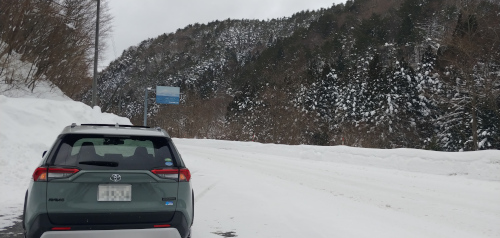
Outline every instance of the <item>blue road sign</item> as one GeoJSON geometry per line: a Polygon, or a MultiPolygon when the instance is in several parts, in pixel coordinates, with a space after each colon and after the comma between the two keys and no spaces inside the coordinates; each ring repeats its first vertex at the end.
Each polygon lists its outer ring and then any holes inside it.
{"type": "Polygon", "coordinates": [[[180,93],[180,89],[181,88],[177,87],[157,86],[156,91],[156,103],[161,104],[174,104],[178,105],[179,103],[180,93]]]}

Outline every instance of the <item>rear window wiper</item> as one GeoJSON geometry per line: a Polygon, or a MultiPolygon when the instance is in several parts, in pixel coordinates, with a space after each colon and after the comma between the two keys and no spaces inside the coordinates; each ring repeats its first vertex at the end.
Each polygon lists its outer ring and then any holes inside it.
{"type": "Polygon", "coordinates": [[[79,164],[92,165],[98,166],[113,167],[118,167],[119,163],[118,162],[110,161],[81,161],[83,162],[79,162],[79,164]]]}

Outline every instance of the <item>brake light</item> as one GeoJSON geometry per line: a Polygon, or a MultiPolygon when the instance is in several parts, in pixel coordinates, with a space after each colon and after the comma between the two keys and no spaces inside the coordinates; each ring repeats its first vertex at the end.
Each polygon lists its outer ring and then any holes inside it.
{"type": "Polygon", "coordinates": [[[154,228],[164,228],[172,226],[168,224],[164,224],[162,225],[154,225],[154,228]]]}
{"type": "Polygon", "coordinates": [[[71,230],[71,227],[54,227],[52,228],[51,229],[51,230],[58,231],[67,230],[71,230]]]}
{"type": "Polygon", "coordinates": [[[151,172],[158,176],[158,177],[166,179],[175,179],[181,182],[189,182],[189,181],[191,177],[190,172],[189,170],[184,168],[185,169],[160,169],[152,170],[151,172]]]}
{"type": "Polygon", "coordinates": [[[54,178],[66,178],[80,171],[78,170],[80,169],[62,168],[52,168],[38,167],[33,174],[33,180],[36,181],[47,181],[47,179],[54,178]]]}
{"type": "Polygon", "coordinates": [[[34,181],[46,181],[47,179],[47,168],[42,167],[38,167],[34,172],[32,176],[34,181]]]}

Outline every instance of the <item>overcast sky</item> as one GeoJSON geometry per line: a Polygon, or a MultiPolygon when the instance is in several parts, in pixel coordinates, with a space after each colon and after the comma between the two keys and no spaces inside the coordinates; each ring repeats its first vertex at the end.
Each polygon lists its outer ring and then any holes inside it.
{"type": "Polygon", "coordinates": [[[114,18],[113,23],[113,33],[108,42],[108,49],[104,54],[105,60],[99,63],[101,69],[107,66],[109,62],[120,56],[124,50],[131,46],[139,44],[143,40],[156,37],[164,33],[175,32],[178,28],[183,28],[190,24],[199,23],[203,24],[218,20],[224,20],[228,18],[235,19],[269,19],[290,16],[294,13],[304,10],[313,10],[330,7],[335,3],[345,2],[345,0],[107,0],[109,5],[111,14],[114,18]]]}

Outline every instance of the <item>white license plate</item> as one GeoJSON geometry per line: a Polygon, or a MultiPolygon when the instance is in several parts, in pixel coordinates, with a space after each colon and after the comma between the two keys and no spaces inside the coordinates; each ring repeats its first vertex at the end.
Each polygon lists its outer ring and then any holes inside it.
{"type": "Polygon", "coordinates": [[[97,201],[131,201],[132,197],[132,185],[124,184],[100,184],[98,187],[97,201]]]}

